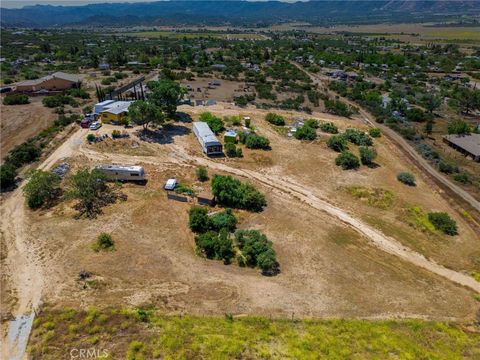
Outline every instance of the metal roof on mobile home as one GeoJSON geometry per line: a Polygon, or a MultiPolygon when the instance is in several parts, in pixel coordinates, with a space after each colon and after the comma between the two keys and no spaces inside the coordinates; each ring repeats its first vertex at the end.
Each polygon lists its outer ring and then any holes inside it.
{"type": "Polygon", "coordinates": [[[205,144],[208,143],[218,143],[220,144],[219,140],[217,139],[207,123],[203,122],[194,122],[193,125],[197,131],[198,137],[202,138],[202,139],[205,144]]]}

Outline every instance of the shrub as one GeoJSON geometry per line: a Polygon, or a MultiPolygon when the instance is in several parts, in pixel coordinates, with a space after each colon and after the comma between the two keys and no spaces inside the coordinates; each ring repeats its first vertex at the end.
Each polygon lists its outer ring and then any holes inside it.
{"type": "Polygon", "coordinates": [[[442,212],[434,212],[428,214],[428,218],[430,222],[434,225],[435,229],[439,230],[448,235],[456,235],[458,234],[456,222],[446,213],[442,212]]]}
{"type": "Polygon", "coordinates": [[[230,157],[241,157],[242,155],[241,149],[236,147],[235,144],[231,143],[226,143],[225,146],[225,151],[227,156],[230,157]]]}
{"type": "Polygon", "coordinates": [[[265,196],[248,183],[244,183],[230,176],[213,175],[212,184],[212,192],[219,203],[225,206],[253,211],[261,211],[266,204],[265,196]]]}
{"type": "Polygon", "coordinates": [[[348,129],[347,129],[343,135],[346,139],[356,145],[361,146],[371,146],[373,145],[373,141],[371,137],[367,134],[361,131],[354,129],[350,128],[348,129]]]}
{"type": "Polygon", "coordinates": [[[246,118],[245,121],[245,126],[248,128],[250,128],[251,124],[251,120],[250,118],[246,118]]]}
{"type": "Polygon", "coordinates": [[[198,180],[202,182],[208,180],[208,172],[206,168],[202,166],[201,166],[196,169],[196,175],[198,180]]]}
{"type": "Polygon", "coordinates": [[[182,194],[184,194],[190,196],[195,196],[196,193],[194,189],[185,185],[181,184],[178,184],[174,191],[177,193],[182,194]]]}
{"type": "Polygon", "coordinates": [[[336,165],[342,167],[342,169],[346,170],[353,169],[357,169],[360,165],[359,158],[352,153],[348,151],[342,151],[337,157],[335,161],[336,165]]]}
{"type": "Polygon", "coordinates": [[[224,260],[225,263],[230,263],[234,255],[233,247],[232,242],[226,229],[222,229],[219,233],[212,231],[208,231],[195,237],[195,241],[198,248],[208,259],[224,260]]]}
{"type": "Polygon", "coordinates": [[[67,95],[55,95],[53,96],[49,96],[45,97],[42,101],[43,105],[49,108],[53,108],[62,106],[63,105],[70,105],[74,107],[78,106],[78,102],[72,97],[67,95]]]}
{"type": "Polygon", "coordinates": [[[14,147],[9,153],[5,161],[7,163],[12,165],[17,168],[25,164],[30,163],[36,160],[40,157],[41,153],[41,149],[36,145],[31,142],[26,142],[21,144],[14,147]]]}
{"type": "MultiPolygon", "coordinates": [[[[117,139],[121,137],[121,134],[119,130],[113,130],[112,133],[112,137],[113,139],[117,139]]],[[[90,133],[89,135],[91,135],[90,133]]],[[[87,137],[88,139],[88,136],[87,137]]]]}
{"type": "Polygon", "coordinates": [[[103,250],[114,250],[114,242],[111,235],[107,233],[101,233],[97,238],[96,242],[94,243],[92,247],[95,252],[97,252],[103,250]]]}
{"type": "Polygon", "coordinates": [[[371,165],[377,156],[377,152],[374,148],[370,147],[361,146],[359,149],[360,154],[360,158],[363,165],[371,165]]]}
{"type": "Polygon", "coordinates": [[[280,115],[273,113],[268,113],[265,118],[265,120],[274,125],[281,126],[285,125],[285,119],[280,115]]]}
{"type": "Polygon", "coordinates": [[[402,172],[397,175],[397,180],[409,186],[415,186],[416,184],[415,178],[414,175],[408,172],[402,172]]]}
{"type": "Polygon", "coordinates": [[[442,161],[439,162],[438,166],[440,171],[447,174],[458,173],[459,171],[459,170],[458,166],[452,163],[449,163],[442,160],[442,161]]]}
{"type": "Polygon", "coordinates": [[[319,121],[315,119],[308,119],[304,122],[304,126],[305,125],[312,128],[313,129],[318,129],[320,126],[319,121]]]}
{"type": "Polygon", "coordinates": [[[409,121],[420,122],[425,122],[429,117],[427,113],[426,113],[422,110],[418,108],[411,108],[405,112],[406,117],[409,121]]]}
{"type": "Polygon", "coordinates": [[[27,95],[21,94],[8,94],[3,100],[3,104],[6,105],[14,105],[27,104],[29,103],[29,99],[27,95]]]}
{"type": "Polygon", "coordinates": [[[0,186],[2,191],[3,191],[12,187],[15,185],[16,171],[16,167],[10,164],[5,164],[0,166],[0,186]]]}
{"type": "Polygon", "coordinates": [[[458,173],[453,176],[454,180],[464,184],[467,184],[471,182],[470,174],[465,171],[463,171],[458,173]]]}
{"type": "Polygon", "coordinates": [[[336,125],[334,123],[330,122],[325,122],[327,123],[321,123],[320,126],[320,130],[327,133],[336,134],[338,133],[338,129],[336,125]]]}
{"type": "Polygon", "coordinates": [[[94,142],[96,140],[96,136],[92,134],[88,134],[86,138],[88,142],[94,142]]]}
{"type": "Polygon", "coordinates": [[[325,103],[326,111],[333,114],[346,117],[351,117],[352,113],[351,109],[345,104],[339,100],[325,100],[325,103]]]}
{"type": "Polygon", "coordinates": [[[244,143],[247,148],[252,149],[262,149],[266,150],[270,149],[270,141],[265,137],[257,135],[253,133],[249,133],[244,140],[244,143]]]}
{"type": "Polygon", "coordinates": [[[369,135],[374,138],[378,138],[381,137],[381,132],[379,128],[370,128],[369,131],[369,135]]]}
{"type": "Polygon", "coordinates": [[[447,129],[449,134],[454,134],[463,135],[470,134],[471,130],[470,126],[463,120],[457,119],[458,120],[454,120],[448,124],[448,128],[447,129]]]}
{"type": "Polygon", "coordinates": [[[83,89],[79,88],[74,88],[67,90],[66,93],[71,96],[83,99],[88,99],[90,98],[90,94],[83,89]]]}
{"type": "Polygon", "coordinates": [[[58,192],[58,186],[60,183],[61,178],[55,173],[38,170],[34,171],[27,184],[23,187],[23,192],[26,198],[28,207],[32,209],[39,208],[55,198],[55,197],[58,192]]]}
{"type": "Polygon", "coordinates": [[[327,146],[335,151],[340,152],[344,151],[349,148],[347,146],[347,141],[345,137],[341,135],[334,135],[327,140],[327,146]]]}
{"type": "Polygon", "coordinates": [[[215,116],[211,113],[209,112],[205,112],[200,115],[200,121],[206,122],[212,131],[216,134],[217,134],[224,130],[224,124],[221,118],[215,116]]]}
{"type": "Polygon", "coordinates": [[[294,135],[296,139],[303,140],[308,140],[312,141],[316,139],[316,133],[315,129],[305,124],[305,125],[302,126],[297,128],[295,133],[294,135]]]}

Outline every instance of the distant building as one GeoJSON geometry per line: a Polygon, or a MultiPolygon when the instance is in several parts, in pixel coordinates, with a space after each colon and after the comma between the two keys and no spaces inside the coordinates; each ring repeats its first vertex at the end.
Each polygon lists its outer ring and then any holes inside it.
{"type": "Polygon", "coordinates": [[[101,115],[101,120],[104,122],[122,122],[126,120],[128,113],[128,109],[132,102],[133,101],[116,101],[112,103],[107,105],[106,105],[100,113],[101,115]]]}
{"type": "Polygon", "coordinates": [[[99,64],[99,69],[102,70],[108,70],[110,69],[110,65],[107,63],[103,63],[99,64]]]}
{"type": "Polygon", "coordinates": [[[53,91],[62,91],[73,87],[77,87],[81,85],[81,80],[79,76],[72,74],[60,72],[57,72],[52,74],[38,79],[19,82],[16,85],[16,90],[22,92],[34,92],[42,90],[53,91]]]}
{"type": "Polygon", "coordinates": [[[210,67],[214,70],[222,71],[226,69],[227,67],[226,65],[222,64],[215,64],[211,65],[212,66],[210,67]]]}
{"type": "Polygon", "coordinates": [[[468,157],[471,157],[475,162],[480,162],[480,134],[473,133],[469,135],[448,135],[444,136],[443,141],[456,150],[468,157]]]}

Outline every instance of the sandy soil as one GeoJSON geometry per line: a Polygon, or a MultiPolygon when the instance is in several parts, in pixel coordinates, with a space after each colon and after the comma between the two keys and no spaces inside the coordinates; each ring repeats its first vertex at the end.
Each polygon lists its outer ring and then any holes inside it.
{"type": "MultiPolygon", "coordinates": [[[[2,303],[16,314],[26,314],[44,301],[61,306],[134,306],[152,304],[169,313],[224,314],[259,314],[271,316],[391,318],[398,317],[471,320],[479,309],[471,291],[480,292],[480,284],[466,274],[472,270],[480,270],[479,234],[443,199],[389,141],[383,138],[375,140],[379,167],[374,169],[363,167],[357,171],[343,171],[334,165],[335,153],[326,147],[327,135],[321,134],[318,141],[307,143],[287,138],[263,120],[266,112],[251,108],[240,110],[232,105],[220,104],[207,109],[219,115],[250,115],[257,131],[271,139],[272,151],[253,151],[245,149],[243,159],[209,159],[203,155],[188,123],[176,123],[165,127],[157,143],[147,143],[135,138],[136,129],[130,129],[133,139],[110,141],[88,146],[84,141],[88,130],[80,129],[45,160],[39,168],[49,169],[64,158],[75,168],[110,162],[144,165],[149,181],[145,186],[125,184],[122,191],[128,196],[127,200],[107,207],[96,220],[75,219],[71,202],[63,202],[50,209],[33,212],[26,209],[20,189],[6,198],[2,205],[2,248],[8,251],[2,259],[2,303]],[[281,274],[272,278],[264,277],[255,270],[203,259],[195,255],[193,234],[187,228],[189,204],[167,200],[161,184],[171,176],[200,190],[207,188],[209,183],[197,183],[194,169],[199,165],[206,165],[210,175],[217,173],[233,174],[254,184],[267,195],[268,207],[259,215],[238,210],[239,227],[260,229],[272,240],[281,266],[281,274]],[[453,237],[423,232],[406,221],[405,208],[413,204],[429,211],[448,211],[458,222],[460,235],[453,237]],[[351,197],[344,189],[351,184],[388,189],[395,195],[393,205],[387,209],[377,209],[351,197]],[[110,232],[116,242],[116,250],[108,253],[93,253],[91,245],[100,232],[110,232]],[[402,170],[412,171],[417,177],[417,187],[410,188],[397,183],[396,174],[402,170]],[[81,269],[92,272],[93,276],[86,284],[77,278],[81,269]]],[[[349,120],[317,113],[316,118],[335,122],[341,130],[350,126],[365,127],[360,120],[349,120]]],[[[181,107],[195,119],[206,107],[181,107]]],[[[105,124],[97,133],[110,133],[116,127],[105,124]]],[[[288,118],[300,115],[293,112],[282,112],[288,118]]]]}
{"type": "Polygon", "coordinates": [[[42,97],[30,97],[30,104],[10,106],[0,105],[1,133],[1,148],[0,152],[2,160],[10,150],[15,146],[38,134],[42,130],[50,126],[57,117],[52,110],[43,106],[42,101],[42,97]]]}

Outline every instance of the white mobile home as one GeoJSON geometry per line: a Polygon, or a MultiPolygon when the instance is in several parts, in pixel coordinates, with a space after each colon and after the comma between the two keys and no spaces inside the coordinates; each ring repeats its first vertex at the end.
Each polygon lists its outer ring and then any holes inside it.
{"type": "Polygon", "coordinates": [[[208,155],[223,154],[222,144],[220,142],[215,136],[209,127],[207,123],[203,122],[193,122],[193,131],[202,147],[204,153],[208,155]]]}
{"type": "Polygon", "coordinates": [[[106,175],[109,179],[119,181],[145,181],[145,172],[143,166],[131,166],[117,165],[111,164],[113,165],[98,165],[95,169],[100,171],[106,175]]]}

